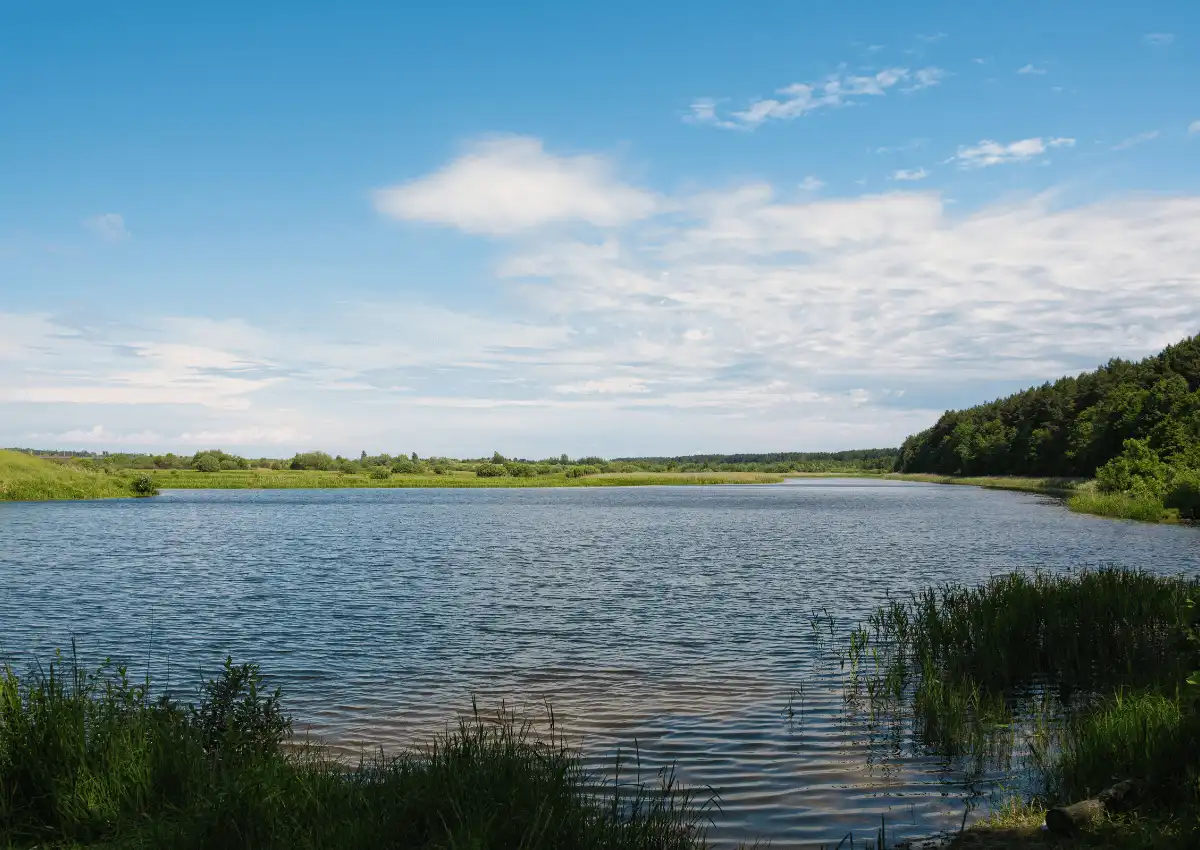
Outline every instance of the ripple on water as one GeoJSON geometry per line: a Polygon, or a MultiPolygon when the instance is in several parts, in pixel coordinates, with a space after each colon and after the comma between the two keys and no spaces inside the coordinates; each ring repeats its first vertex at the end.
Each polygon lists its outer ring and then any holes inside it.
{"type": "Polygon", "coordinates": [[[86,658],[107,654],[180,684],[214,671],[226,654],[258,662],[282,686],[299,730],[345,749],[409,746],[447,728],[475,699],[485,712],[504,705],[541,723],[552,705],[556,730],[582,746],[588,765],[601,770],[615,749],[638,753],[644,775],[674,763],[681,781],[714,789],[722,799],[713,834],[720,840],[771,838],[774,848],[836,842],[851,829],[867,833],[884,819],[897,838],[959,825],[968,789],[953,768],[933,758],[891,754],[846,714],[826,624],[814,628],[811,614],[822,610],[842,630],[891,594],[946,581],[973,582],[1012,568],[1063,569],[1109,562],[1171,572],[1197,568],[1195,530],[1107,521],[1071,514],[1040,496],[965,488],[849,479],[800,481],[781,486],[677,488],[502,490],[177,491],[153,500],[0,505],[0,655],[20,664],[76,638],[86,658]]]}

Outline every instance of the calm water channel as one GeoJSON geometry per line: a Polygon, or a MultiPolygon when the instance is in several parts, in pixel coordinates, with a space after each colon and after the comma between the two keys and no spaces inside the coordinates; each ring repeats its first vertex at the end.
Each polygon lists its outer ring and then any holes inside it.
{"type": "Polygon", "coordinates": [[[1200,531],[1183,527],[1143,525],[1074,515],[1045,497],[972,488],[847,479],[794,481],[780,486],[484,490],[174,491],[148,501],[0,504],[0,655],[20,669],[75,637],[84,653],[124,659],[178,684],[214,670],[225,654],[259,663],[282,687],[299,729],[344,746],[405,744],[441,730],[476,697],[484,707],[500,703],[539,712],[546,701],[592,757],[638,742],[644,771],[676,761],[680,779],[717,790],[723,809],[711,834],[720,841],[765,838],[778,848],[836,842],[851,828],[865,834],[886,817],[890,835],[919,835],[960,823],[966,789],[954,766],[911,754],[882,760],[860,723],[846,720],[825,611],[839,635],[890,593],[946,581],[973,582],[1012,568],[1062,569],[1111,563],[1169,572],[1200,570],[1200,531]]]}

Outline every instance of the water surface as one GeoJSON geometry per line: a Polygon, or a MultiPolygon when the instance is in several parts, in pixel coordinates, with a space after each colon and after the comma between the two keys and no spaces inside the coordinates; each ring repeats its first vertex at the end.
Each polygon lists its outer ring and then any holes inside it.
{"type": "Polygon", "coordinates": [[[840,634],[886,596],[941,582],[974,582],[1013,568],[1065,569],[1112,563],[1171,573],[1199,568],[1200,534],[1194,529],[1113,521],[1069,513],[1055,501],[1030,494],[864,479],[805,479],[778,486],[282,491],[169,491],[152,500],[0,504],[0,654],[20,667],[75,638],[86,653],[116,657],[180,683],[214,671],[224,656],[257,661],[281,685],[300,728],[341,745],[400,745],[440,730],[475,697],[485,706],[506,703],[535,713],[552,704],[561,728],[580,737],[592,757],[636,742],[646,771],[676,761],[680,779],[717,790],[723,807],[712,834],[717,840],[768,838],[776,848],[838,842],[851,828],[865,834],[886,817],[890,835],[920,835],[961,822],[966,788],[956,766],[899,752],[882,759],[860,722],[846,718],[828,628],[840,634]]]}

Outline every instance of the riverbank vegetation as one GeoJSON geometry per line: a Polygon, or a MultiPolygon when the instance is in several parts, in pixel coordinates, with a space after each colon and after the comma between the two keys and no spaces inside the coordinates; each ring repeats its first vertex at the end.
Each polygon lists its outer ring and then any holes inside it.
{"type": "Polygon", "coordinates": [[[1200,518],[1200,335],[1168,347],[1159,354],[1137,362],[1114,359],[1098,370],[1044,384],[977,407],[945,413],[932,427],[907,439],[895,464],[898,472],[962,476],[1021,476],[1095,479],[1094,489],[1071,497],[1072,509],[1139,519],[1157,519],[1167,516],[1200,518]]]}
{"type": "Polygon", "coordinates": [[[95,499],[153,495],[157,491],[152,480],[144,474],[129,472],[102,472],[53,462],[17,452],[0,450],[0,501],[29,501],[67,499],[95,499]]]}
{"type": "Polygon", "coordinates": [[[1092,797],[1122,779],[1132,779],[1138,792],[1130,808],[1089,825],[1081,845],[1123,848],[1195,847],[1200,840],[1200,655],[1195,604],[1200,588],[1196,577],[1169,578],[1111,568],[1063,575],[1017,574],[996,577],[980,588],[944,586],[888,603],[852,634],[844,659],[847,706],[872,718],[882,747],[906,739],[917,753],[950,759],[979,778],[1000,767],[1015,777],[1008,799],[993,818],[962,839],[967,847],[991,834],[998,848],[1005,841],[1041,841],[1039,826],[1048,807],[1092,797]]]}
{"type": "Polygon", "coordinates": [[[613,767],[611,780],[584,771],[577,754],[555,739],[541,740],[510,716],[468,718],[424,748],[390,756],[379,754],[348,765],[313,746],[288,746],[291,724],[277,691],[268,690],[256,666],[227,664],[220,675],[203,686],[195,701],[184,704],[167,693],[153,695],[149,682],[132,682],[124,669],[107,667],[91,674],[60,658],[31,675],[20,677],[7,667],[0,679],[0,843],[8,847],[249,848],[446,848],[457,847],[682,849],[704,847],[708,800],[676,785],[668,772],[646,781],[613,767]]]}

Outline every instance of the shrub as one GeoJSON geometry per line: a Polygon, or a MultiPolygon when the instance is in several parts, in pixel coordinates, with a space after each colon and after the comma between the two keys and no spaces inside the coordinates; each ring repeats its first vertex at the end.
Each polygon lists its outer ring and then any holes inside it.
{"type": "Polygon", "coordinates": [[[1128,493],[1136,497],[1161,499],[1164,494],[1169,468],[1145,440],[1126,439],[1122,453],[1096,470],[1097,487],[1103,492],[1119,492],[1128,493]]]}
{"type": "Polygon", "coordinates": [[[505,466],[495,463],[486,462],[478,464],[475,468],[476,477],[502,477],[507,475],[508,471],[505,466]]]}
{"type": "Polygon", "coordinates": [[[153,479],[149,475],[143,474],[136,477],[131,483],[130,487],[135,496],[141,497],[145,497],[157,495],[159,491],[153,479]]]}
{"type": "Polygon", "coordinates": [[[529,464],[517,462],[508,462],[503,465],[509,476],[516,477],[534,477],[536,473],[533,467],[529,464]]]}
{"type": "Polygon", "coordinates": [[[1189,469],[1175,472],[1170,483],[1164,502],[1165,506],[1178,509],[1181,516],[1187,518],[1200,519],[1200,471],[1189,469]]]}
{"type": "Polygon", "coordinates": [[[221,463],[214,455],[208,454],[204,454],[193,460],[193,468],[199,472],[212,473],[220,471],[221,467],[221,463]]]}
{"type": "Polygon", "coordinates": [[[290,464],[291,468],[295,470],[319,470],[323,471],[330,470],[334,465],[334,459],[326,453],[318,451],[299,453],[294,456],[290,464]]]}
{"type": "Polygon", "coordinates": [[[392,470],[386,466],[379,466],[372,469],[370,473],[370,477],[375,480],[386,480],[391,478],[392,470]]]}
{"type": "Polygon", "coordinates": [[[568,468],[565,474],[567,478],[579,478],[599,473],[599,468],[593,465],[579,465],[568,468]]]}

